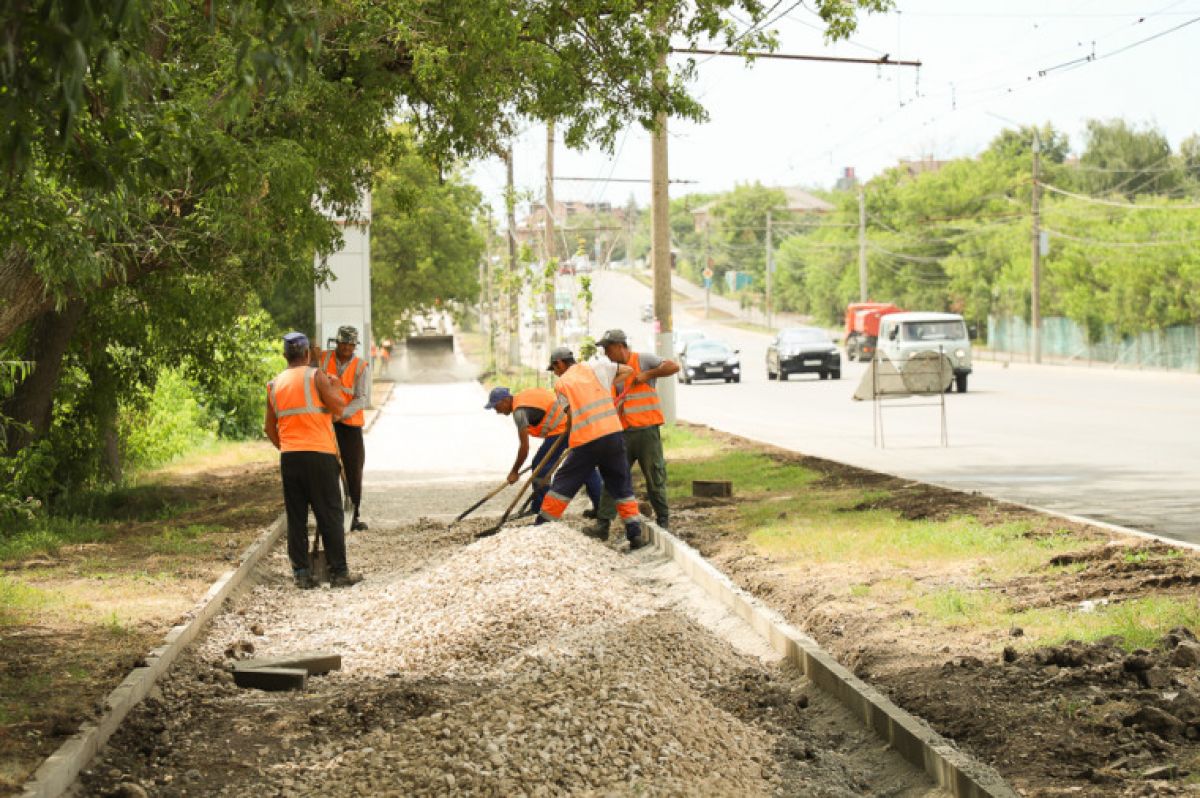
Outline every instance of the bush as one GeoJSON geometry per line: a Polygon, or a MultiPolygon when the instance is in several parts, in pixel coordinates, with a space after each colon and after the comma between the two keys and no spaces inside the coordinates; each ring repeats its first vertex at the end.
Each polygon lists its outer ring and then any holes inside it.
{"type": "Polygon", "coordinates": [[[221,438],[238,440],[257,437],[261,431],[266,397],[266,384],[286,366],[270,316],[260,310],[241,318],[233,328],[211,342],[211,363],[202,365],[192,362],[187,364],[188,374],[199,386],[206,414],[221,438]]]}
{"type": "Polygon", "coordinates": [[[132,468],[151,468],[163,464],[216,437],[218,425],[197,399],[197,386],[185,377],[179,369],[168,369],[160,372],[152,390],[146,391],[139,401],[123,405],[118,422],[126,464],[132,468]]]}

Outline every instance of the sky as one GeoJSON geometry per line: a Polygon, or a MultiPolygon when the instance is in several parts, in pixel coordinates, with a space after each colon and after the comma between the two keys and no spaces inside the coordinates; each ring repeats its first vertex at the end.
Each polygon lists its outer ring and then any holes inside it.
{"type": "MultiPolygon", "coordinates": [[[[1083,150],[1086,120],[1119,118],[1160,128],[1174,146],[1200,128],[1200,101],[1193,70],[1200,45],[1200,21],[1142,44],[1138,42],[1200,18],[1200,0],[899,0],[892,13],[861,16],[858,31],[847,41],[825,46],[821,21],[802,3],[772,25],[781,37],[778,52],[920,60],[921,68],[761,60],[749,67],[738,58],[697,56],[699,74],[691,89],[710,114],[709,122],[697,124],[673,120],[668,126],[670,178],[695,182],[671,185],[671,196],[728,190],[741,183],[829,188],[847,166],[866,180],[904,158],[950,158],[977,155],[1003,128],[1048,122],[1068,134],[1073,152],[1083,150]]],[[[636,124],[619,134],[614,153],[569,151],[559,139],[555,154],[555,174],[568,177],[645,179],[650,175],[650,135],[636,124]]],[[[546,138],[543,125],[531,123],[514,143],[516,189],[544,195],[546,138]]],[[[632,194],[640,206],[649,202],[649,183],[556,182],[556,199],[625,203],[632,194]]],[[[500,218],[503,214],[504,165],[496,159],[472,163],[468,173],[500,218]]]]}

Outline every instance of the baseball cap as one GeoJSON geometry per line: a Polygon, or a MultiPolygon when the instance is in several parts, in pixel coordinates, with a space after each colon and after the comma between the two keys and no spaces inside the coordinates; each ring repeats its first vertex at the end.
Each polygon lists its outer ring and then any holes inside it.
{"type": "Polygon", "coordinates": [[[550,353],[548,371],[552,371],[554,363],[561,360],[574,360],[574,355],[571,349],[565,346],[560,346],[553,349],[550,353]]]}
{"type": "Polygon", "coordinates": [[[339,343],[345,343],[358,344],[358,331],[353,325],[343,325],[338,328],[335,340],[339,343]]]}
{"type": "Polygon", "coordinates": [[[295,356],[309,348],[309,340],[305,334],[297,331],[293,331],[283,335],[284,351],[284,357],[290,357],[295,356]]]}
{"type": "Polygon", "coordinates": [[[503,400],[512,396],[511,391],[506,387],[500,386],[492,389],[489,394],[487,403],[484,408],[489,410],[494,408],[503,400]]]}
{"type": "Polygon", "coordinates": [[[620,329],[612,329],[605,332],[603,336],[596,342],[597,346],[603,347],[609,344],[628,344],[628,339],[626,333],[620,329]]]}

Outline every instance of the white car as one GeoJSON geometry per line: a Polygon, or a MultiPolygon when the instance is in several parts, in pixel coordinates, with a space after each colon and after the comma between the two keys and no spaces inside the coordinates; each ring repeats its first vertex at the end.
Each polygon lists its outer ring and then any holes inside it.
{"type": "Polygon", "coordinates": [[[902,369],[905,362],[916,354],[923,352],[934,352],[942,354],[949,362],[953,372],[953,384],[959,393],[966,393],[968,377],[972,371],[971,343],[963,317],[957,314],[926,312],[903,312],[886,315],[881,319],[877,347],[877,356],[886,357],[902,369]]]}
{"type": "Polygon", "coordinates": [[[707,337],[703,331],[692,329],[679,329],[674,331],[673,336],[673,348],[678,359],[682,358],[684,350],[688,344],[693,341],[703,339],[707,337]]]}

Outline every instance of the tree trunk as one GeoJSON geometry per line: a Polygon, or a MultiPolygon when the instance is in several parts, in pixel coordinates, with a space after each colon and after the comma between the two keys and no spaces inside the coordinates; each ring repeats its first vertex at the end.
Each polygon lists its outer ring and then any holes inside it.
{"type": "Polygon", "coordinates": [[[34,370],[15,390],[12,397],[5,403],[3,413],[12,420],[7,430],[6,451],[11,456],[48,433],[52,418],[54,394],[62,372],[63,359],[86,306],[84,300],[76,299],[70,301],[63,310],[44,313],[33,322],[29,342],[25,352],[25,359],[34,363],[34,370]]]}

